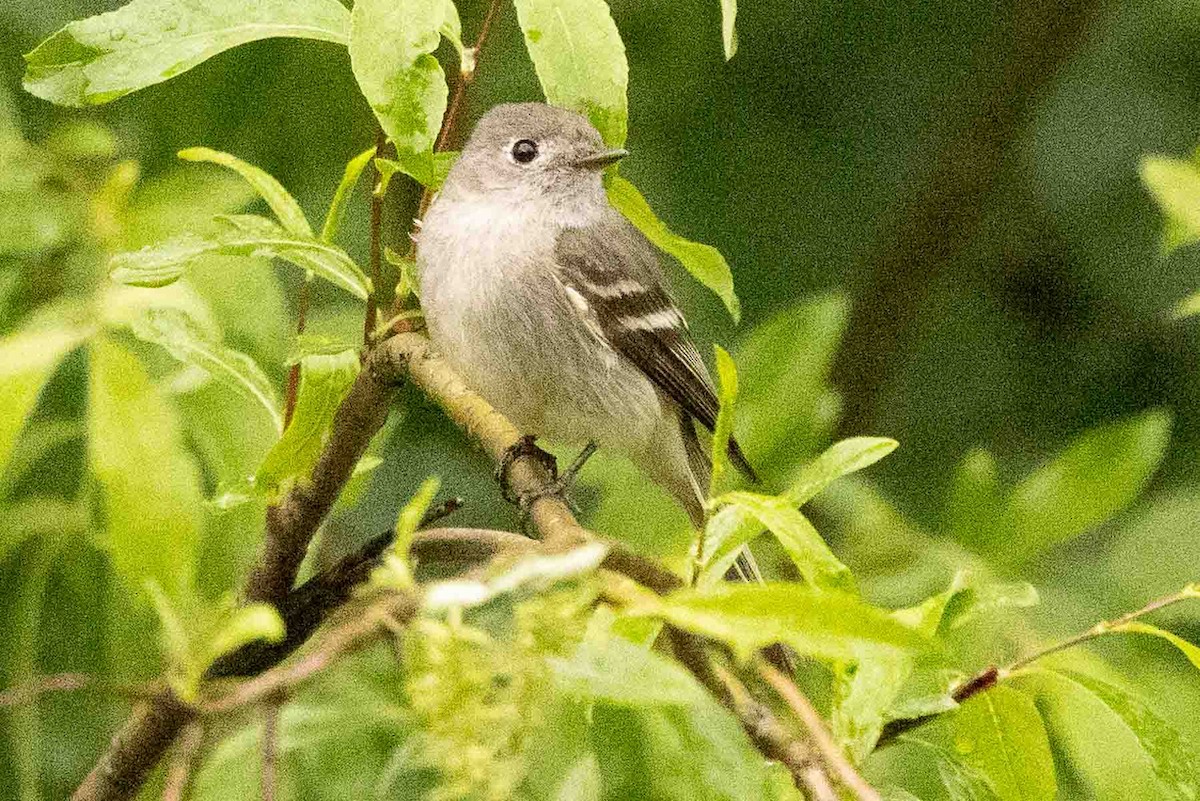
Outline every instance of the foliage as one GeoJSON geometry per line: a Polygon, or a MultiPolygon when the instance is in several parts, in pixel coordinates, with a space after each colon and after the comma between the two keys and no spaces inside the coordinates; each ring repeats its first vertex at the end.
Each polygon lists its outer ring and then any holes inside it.
{"type": "MultiPolygon", "coordinates": [[[[665,624],[724,645],[738,671],[776,642],[809,659],[796,681],[822,708],[838,747],[893,798],[1046,799],[1069,797],[1194,799],[1198,791],[1193,737],[1108,664],[1071,655],[1018,662],[984,692],[956,694],[979,667],[1036,649],[1033,621],[1014,619],[1037,600],[1038,565],[1058,551],[1091,544],[1142,496],[1166,455],[1173,414],[1159,408],[1100,423],[1022,465],[975,448],[953,470],[938,520],[917,524],[858,474],[897,448],[887,437],[833,438],[841,403],[829,373],[849,315],[846,299],[834,293],[784,305],[745,334],[733,354],[716,349],[722,406],[714,439],[711,513],[690,561],[691,531],[637,495],[619,469],[601,465],[602,501],[588,522],[637,548],[653,539],[664,562],[695,582],[659,597],[643,591],[615,600],[596,579],[603,544],[493,565],[489,573],[418,584],[426,565],[409,562],[408,549],[441,484],[427,479],[400,513],[393,543],[364,593],[423,592],[416,621],[385,644],[336,662],[286,700],[275,744],[284,788],[294,797],[794,799],[726,706],[655,640],[665,624]],[[734,428],[766,479],[763,487],[730,490],[725,445],[734,428]],[[752,544],[769,558],[765,585],[733,585],[720,580],[739,551],[752,544]]],[[[459,81],[472,76],[477,52],[463,44],[459,10],[448,0],[248,3],[136,0],[118,10],[69,24],[27,54],[26,90],[62,106],[97,106],[174,77],[225,50],[265,37],[313,39],[348,47],[349,69],[395,154],[367,148],[346,163],[317,235],[297,198],[265,170],[226,152],[195,146],[178,153],[187,164],[144,180],[103,126],[74,125],[29,143],[15,118],[0,117],[0,266],[0,576],[11,646],[0,655],[6,687],[58,670],[88,672],[107,685],[163,676],[182,700],[201,703],[211,690],[204,672],[247,642],[279,643],[287,633],[274,606],[234,603],[233,589],[257,553],[268,506],[308,480],[359,370],[362,303],[386,291],[355,256],[352,197],[364,171],[373,171],[379,199],[399,172],[436,191],[455,158],[436,149],[449,100],[444,51],[454,54],[459,81]],[[285,311],[285,292],[303,280],[306,306],[285,311]],[[272,217],[246,210],[262,201],[272,217]]],[[[603,0],[516,0],[516,19],[546,100],[585,113],[614,148],[625,143],[629,127],[626,46],[603,0]]],[[[98,752],[112,722],[106,712],[74,716],[76,700],[60,695],[16,708],[4,743],[0,787],[24,798],[65,794],[98,752]]],[[[614,172],[605,179],[610,202],[740,318],[730,265],[716,248],[681,238],[658,218],[635,185],[614,172]]],[[[235,798],[255,792],[262,726],[235,716],[211,730],[193,770],[192,797],[235,798]]],[[[1200,178],[1192,161],[1146,158],[1142,175],[1167,214],[1167,249],[1200,240],[1200,178]]],[[[1141,620],[1141,613],[1100,625],[1093,634],[1143,634],[1200,668],[1200,650],[1187,636],[1141,620]]],[[[399,464],[430,445],[420,402],[408,397],[388,457],[399,464]]],[[[347,549],[348,515],[334,514],[313,557],[315,572],[347,549]]],[[[724,59],[737,53],[736,2],[720,3],[724,59]]],[[[444,457],[444,485],[473,480],[453,455],[444,457]]],[[[358,476],[381,466],[381,441],[357,465],[358,476]]],[[[407,256],[388,258],[410,285],[407,256]]]]}

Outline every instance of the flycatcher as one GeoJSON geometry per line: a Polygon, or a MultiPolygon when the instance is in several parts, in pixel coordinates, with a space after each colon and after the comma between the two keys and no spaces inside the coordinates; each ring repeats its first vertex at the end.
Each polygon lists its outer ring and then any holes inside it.
{"type": "MultiPolygon", "coordinates": [[[[607,148],[597,130],[580,114],[536,103],[500,104],[481,119],[421,224],[416,244],[421,302],[432,341],[472,387],[524,432],[566,444],[595,445],[622,453],[681,504],[697,526],[702,526],[710,465],[695,428],[697,422],[712,431],[719,405],[710,375],[689,334],[686,320],[667,293],[655,247],[606,200],[601,171],[625,156],[627,151],[607,148]]],[[[736,442],[730,442],[730,460],[752,478],[753,473],[736,442]]]]}

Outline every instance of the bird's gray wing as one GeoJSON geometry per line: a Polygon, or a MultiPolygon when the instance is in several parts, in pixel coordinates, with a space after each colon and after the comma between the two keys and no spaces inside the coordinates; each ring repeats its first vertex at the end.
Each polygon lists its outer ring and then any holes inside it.
{"type": "MultiPolygon", "coordinates": [[[[562,281],[578,305],[583,305],[606,342],[643,372],[653,384],[711,432],[715,426],[719,403],[710,375],[687,329],[687,323],[666,290],[655,249],[636,228],[614,211],[599,222],[562,231],[555,242],[555,256],[562,281]]],[[[736,442],[731,440],[729,455],[735,465],[753,479],[758,479],[736,442]]]]}

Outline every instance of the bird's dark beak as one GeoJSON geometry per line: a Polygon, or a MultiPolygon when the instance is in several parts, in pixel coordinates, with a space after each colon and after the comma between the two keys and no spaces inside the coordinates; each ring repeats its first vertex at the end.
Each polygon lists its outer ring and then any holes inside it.
{"type": "Polygon", "coordinates": [[[618,148],[610,150],[598,152],[579,159],[574,162],[575,166],[598,171],[603,169],[619,161],[628,155],[628,150],[618,148]]]}

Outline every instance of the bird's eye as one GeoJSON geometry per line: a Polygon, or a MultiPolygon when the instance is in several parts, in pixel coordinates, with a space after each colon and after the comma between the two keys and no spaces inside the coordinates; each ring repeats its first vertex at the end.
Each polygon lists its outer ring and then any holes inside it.
{"type": "Polygon", "coordinates": [[[513,146],[511,151],[512,157],[516,162],[523,164],[527,164],[534,160],[538,154],[538,149],[537,145],[534,141],[527,139],[517,140],[513,146]]]}

